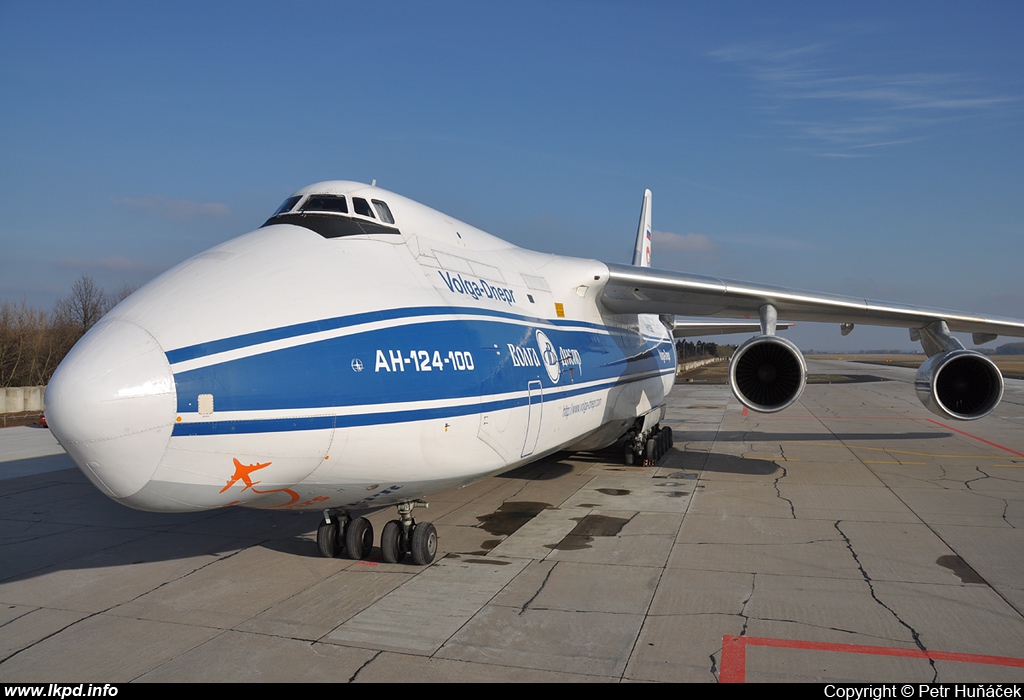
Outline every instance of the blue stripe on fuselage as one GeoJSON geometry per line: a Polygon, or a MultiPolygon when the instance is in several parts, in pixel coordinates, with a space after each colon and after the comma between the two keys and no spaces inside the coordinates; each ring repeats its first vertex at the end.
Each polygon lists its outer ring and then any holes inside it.
{"type": "MultiPolygon", "coordinates": [[[[375,413],[358,413],[343,415],[330,415],[289,418],[262,418],[194,423],[176,423],[172,436],[191,436],[300,431],[339,428],[347,428],[446,418],[507,409],[526,405],[530,400],[524,395],[515,398],[458,405],[450,405],[433,408],[415,408],[375,413]]],[[[563,399],[652,378],[647,374],[629,376],[598,385],[560,391],[555,398],[563,399]]],[[[660,374],[673,373],[670,368],[660,374]]],[[[544,401],[555,400],[545,396],[544,401]]]]}
{"type": "MultiPolygon", "coordinates": [[[[319,429],[339,425],[364,425],[430,418],[478,412],[485,397],[523,392],[531,381],[541,380],[547,391],[557,387],[559,396],[575,395],[675,370],[671,341],[649,342],[634,332],[573,322],[552,329],[550,321],[536,321],[560,358],[554,382],[547,370],[542,343],[533,327],[523,324],[524,317],[487,311],[478,318],[450,319],[451,315],[469,316],[464,308],[439,307],[431,309],[406,309],[405,317],[386,312],[390,318],[407,322],[256,354],[175,374],[179,414],[196,414],[199,394],[213,394],[215,411],[250,412],[327,409],[331,416],[285,418],[253,416],[253,420],[216,421],[176,424],[174,435],[319,429]],[[376,404],[410,404],[407,408],[373,410],[376,404]],[[443,407],[422,407],[422,402],[460,401],[443,407]],[[373,412],[343,412],[344,407],[365,407],[373,412]],[[431,315],[450,318],[430,320],[431,315]]],[[[193,346],[221,353],[229,342],[237,350],[239,338],[249,337],[252,345],[286,337],[382,319],[383,313],[348,316],[345,325],[335,318],[193,346]]],[[[524,405],[523,396],[503,400],[488,410],[524,405]]]]}
{"type": "Polygon", "coordinates": [[[432,306],[388,309],[323,319],[253,332],[169,350],[166,354],[169,362],[174,364],[219,353],[269,342],[369,323],[399,319],[408,319],[441,315],[482,316],[497,317],[523,321],[544,327],[553,326],[570,326],[606,330],[606,325],[560,319],[543,319],[502,311],[464,307],[436,307],[432,306]]]}

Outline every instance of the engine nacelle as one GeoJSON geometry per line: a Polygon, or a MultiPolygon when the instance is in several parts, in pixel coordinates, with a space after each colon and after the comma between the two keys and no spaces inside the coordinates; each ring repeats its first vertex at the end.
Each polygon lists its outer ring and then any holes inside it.
{"type": "Polygon", "coordinates": [[[985,416],[995,409],[1002,397],[1004,384],[1002,375],[996,365],[987,357],[974,351],[960,349],[932,355],[920,367],[915,378],[915,389],[923,405],[937,415],[963,420],[974,420],[985,416]]]}
{"type": "Polygon", "coordinates": [[[734,394],[746,407],[759,412],[774,412],[783,410],[795,402],[801,395],[806,385],[807,369],[805,360],[799,349],[791,342],[777,336],[763,335],[746,340],[734,353],[729,368],[729,383],[734,394]]]}

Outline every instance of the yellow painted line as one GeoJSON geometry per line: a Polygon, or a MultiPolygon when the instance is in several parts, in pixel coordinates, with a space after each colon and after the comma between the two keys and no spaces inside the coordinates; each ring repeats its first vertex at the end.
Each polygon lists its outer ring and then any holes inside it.
{"type": "Polygon", "coordinates": [[[884,464],[907,465],[925,465],[929,463],[925,462],[894,461],[871,460],[862,460],[862,464],[884,464]]]}

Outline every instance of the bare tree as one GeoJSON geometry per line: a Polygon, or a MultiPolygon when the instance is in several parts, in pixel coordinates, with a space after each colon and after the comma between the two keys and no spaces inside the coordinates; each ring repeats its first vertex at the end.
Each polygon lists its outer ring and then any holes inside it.
{"type": "Polygon", "coordinates": [[[79,330],[81,335],[88,331],[102,316],[109,309],[107,297],[102,288],[98,286],[90,276],[83,274],[74,284],[70,295],[58,301],[53,309],[58,321],[72,325],[79,330]]]}
{"type": "Polygon", "coordinates": [[[106,300],[106,311],[108,311],[126,298],[136,290],[138,286],[125,282],[107,295],[106,300]]]}
{"type": "Polygon", "coordinates": [[[58,363],[68,351],[79,335],[74,327],[59,323],[56,317],[28,306],[24,300],[19,304],[4,300],[0,304],[0,386],[35,386],[47,383],[58,363]]]}
{"type": "Polygon", "coordinates": [[[134,291],[135,287],[126,283],[108,295],[88,275],[82,275],[74,284],[70,295],[56,302],[53,312],[49,314],[28,306],[24,299],[20,304],[0,299],[0,387],[17,386],[33,386],[46,384],[61,361],[79,339],[110,309],[134,291]]]}
{"type": "Polygon", "coordinates": [[[19,373],[26,350],[23,340],[21,312],[26,306],[23,300],[20,308],[12,302],[4,300],[0,304],[0,386],[10,386],[19,373]]]}

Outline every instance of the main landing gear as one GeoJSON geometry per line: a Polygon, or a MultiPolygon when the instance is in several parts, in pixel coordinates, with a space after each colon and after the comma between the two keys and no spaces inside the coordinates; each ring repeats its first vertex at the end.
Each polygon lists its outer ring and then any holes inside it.
{"type": "MultiPolygon", "coordinates": [[[[414,507],[427,507],[425,502],[405,502],[397,505],[399,519],[389,521],[384,527],[381,536],[381,550],[383,561],[390,563],[400,563],[409,552],[416,565],[428,565],[434,560],[437,550],[437,535],[435,527],[429,522],[417,523],[411,514],[414,507]]],[[[352,518],[346,513],[324,510],[324,519],[317,529],[317,545],[322,556],[330,558],[340,557],[343,553],[349,559],[369,559],[373,544],[373,529],[371,523],[364,517],[352,518]]]]}
{"type": "Polygon", "coordinates": [[[626,435],[624,445],[624,463],[628,466],[638,465],[645,466],[655,466],[657,462],[673,445],[672,429],[668,426],[662,427],[658,424],[649,430],[631,431],[626,435]]]}

